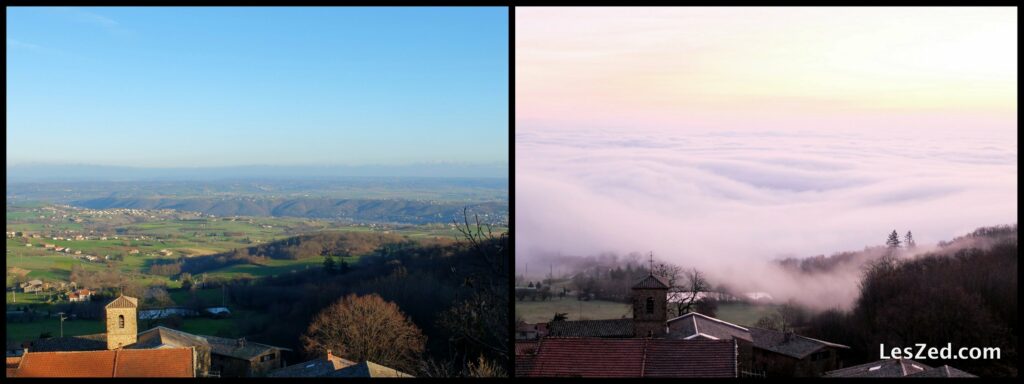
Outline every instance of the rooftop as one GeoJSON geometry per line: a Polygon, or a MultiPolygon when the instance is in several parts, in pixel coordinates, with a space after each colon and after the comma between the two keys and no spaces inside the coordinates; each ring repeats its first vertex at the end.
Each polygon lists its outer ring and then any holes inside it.
{"type": "Polygon", "coordinates": [[[754,347],[774,352],[795,358],[801,359],[823,348],[828,347],[843,349],[850,349],[845,345],[828,342],[794,334],[789,334],[788,338],[786,332],[760,328],[749,327],[754,347]]]}
{"type": "Polygon", "coordinates": [[[14,373],[14,377],[195,377],[194,352],[192,348],[166,348],[164,349],[138,350],[118,350],[55,352],[29,352],[24,355],[14,373]]]}
{"type": "Polygon", "coordinates": [[[633,319],[611,319],[607,320],[577,320],[553,321],[548,324],[548,336],[557,337],[633,337],[634,333],[633,323],[633,319]]]}
{"type": "Polygon", "coordinates": [[[714,340],[717,339],[723,339],[736,338],[748,341],[752,341],[751,333],[749,329],[744,327],[695,312],[691,312],[672,319],[670,319],[666,322],[670,329],[669,338],[678,339],[686,339],[701,338],[714,340]]]}
{"type": "Polygon", "coordinates": [[[185,332],[159,326],[139,334],[138,342],[128,348],[155,348],[162,345],[181,346],[193,346],[201,348],[208,348],[214,354],[228,356],[246,360],[252,359],[275,350],[288,350],[288,349],[250,341],[240,343],[239,339],[235,339],[203,335],[196,335],[185,332]]]}
{"type": "Polygon", "coordinates": [[[357,363],[329,354],[324,357],[292,365],[270,372],[267,377],[321,377],[341,369],[355,365],[357,363]]]}
{"type": "Polygon", "coordinates": [[[633,285],[632,289],[668,289],[669,285],[664,279],[659,276],[653,274],[649,274],[641,279],[635,284],[633,285]]]}
{"type": "Polygon", "coordinates": [[[138,299],[136,298],[125,296],[122,295],[115,299],[113,301],[106,305],[106,308],[138,308],[138,299]]]}
{"type": "Polygon", "coordinates": [[[736,342],[732,340],[681,340],[655,339],[553,338],[548,337],[538,342],[536,352],[515,355],[517,376],[541,377],[672,377],[676,378],[699,377],[736,377],[737,371],[736,342]]]}
{"type": "Polygon", "coordinates": [[[414,376],[369,361],[365,361],[327,374],[326,377],[349,378],[410,378],[414,376]]]}

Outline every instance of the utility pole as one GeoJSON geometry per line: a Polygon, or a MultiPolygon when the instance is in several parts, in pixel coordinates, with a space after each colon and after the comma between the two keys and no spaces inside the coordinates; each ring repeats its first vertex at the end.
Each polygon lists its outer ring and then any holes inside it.
{"type": "Polygon", "coordinates": [[[63,323],[65,319],[68,319],[64,316],[64,312],[59,312],[60,322],[60,337],[63,338],[63,323]]]}

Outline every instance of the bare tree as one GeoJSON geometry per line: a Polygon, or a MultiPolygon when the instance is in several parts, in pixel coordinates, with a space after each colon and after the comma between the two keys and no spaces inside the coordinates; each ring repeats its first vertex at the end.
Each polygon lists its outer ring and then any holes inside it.
{"type": "Polygon", "coordinates": [[[677,283],[676,279],[669,280],[669,301],[673,306],[670,310],[670,316],[677,316],[694,311],[696,303],[700,300],[700,295],[709,291],[711,285],[706,278],[703,273],[695,268],[681,271],[682,279],[677,283]]]}
{"type": "Polygon", "coordinates": [[[510,258],[508,252],[508,232],[495,233],[489,224],[482,224],[478,215],[473,215],[473,223],[469,220],[468,208],[464,208],[462,223],[455,222],[457,230],[461,233],[460,243],[466,246],[480,261],[473,270],[452,268],[451,272],[456,279],[463,281],[463,285],[471,293],[458,296],[453,305],[439,316],[438,325],[452,333],[449,343],[462,353],[452,357],[454,364],[459,367],[469,367],[477,357],[474,351],[494,357],[503,368],[499,370],[486,370],[490,372],[509,372],[511,367],[509,349],[510,336],[509,331],[509,314],[507,310],[494,310],[498,308],[509,308],[509,274],[510,258]]]}
{"type": "Polygon", "coordinates": [[[781,330],[786,331],[792,330],[794,327],[805,323],[808,316],[808,312],[794,301],[791,299],[780,306],[778,310],[781,330]]]}
{"type": "Polygon", "coordinates": [[[317,356],[327,349],[350,360],[361,361],[368,360],[400,370],[410,371],[419,366],[426,339],[419,328],[392,302],[387,302],[377,295],[358,296],[350,294],[326,308],[318,314],[300,339],[307,355],[317,356]]]}

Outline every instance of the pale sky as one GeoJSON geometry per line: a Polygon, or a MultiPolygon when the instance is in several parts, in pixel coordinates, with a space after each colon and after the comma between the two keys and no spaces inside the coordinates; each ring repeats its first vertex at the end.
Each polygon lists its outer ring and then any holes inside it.
{"type": "Polygon", "coordinates": [[[812,127],[818,129],[856,127],[882,119],[946,129],[968,122],[980,128],[1006,129],[1007,122],[1016,118],[1017,18],[1015,8],[521,8],[516,8],[516,120],[608,125],[628,123],[634,126],[735,129],[766,128],[812,127]]]}

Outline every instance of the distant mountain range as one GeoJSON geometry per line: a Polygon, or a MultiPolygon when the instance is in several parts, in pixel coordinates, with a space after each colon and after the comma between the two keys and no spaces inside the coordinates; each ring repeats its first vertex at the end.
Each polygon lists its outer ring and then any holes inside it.
{"type": "Polygon", "coordinates": [[[300,179],[309,178],[360,177],[414,177],[507,178],[509,174],[509,165],[499,163],[487,164],[431,163],[430,164],[338,166],[281,166],[261,165],[195,168],[150,168],[94,165],[70,165],[33,164],[11,165],[7,166],[7,183],[26,182],[110,181],[159,180],[188,180],[192,181],[255,178],[300,179]]]}

